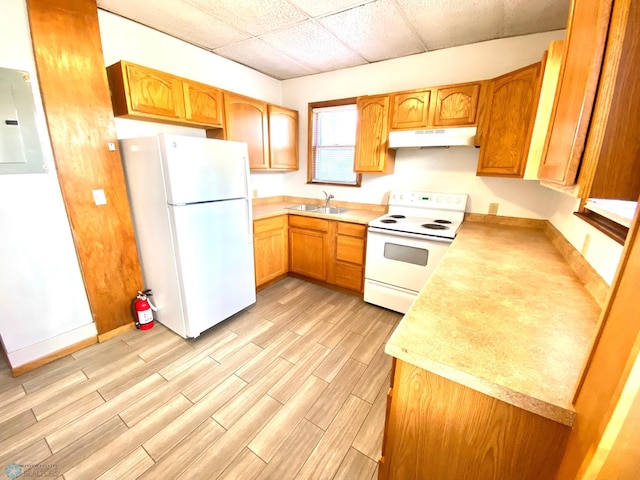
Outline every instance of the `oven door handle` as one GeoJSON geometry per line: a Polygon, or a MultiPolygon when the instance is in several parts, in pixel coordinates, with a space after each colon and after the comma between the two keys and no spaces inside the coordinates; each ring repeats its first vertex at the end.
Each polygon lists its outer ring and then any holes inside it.
{"type": "Polygon", "coordinates": [[[368,228],[368,232],[386,235],[393,237],[401,237],[424,240],[429,241],[433,241],[445,243],[452,243],[453,239],[440,237],[423,235],[397,231],[393,230],[383,229],[377,227],[369,226],[368,228]]]}

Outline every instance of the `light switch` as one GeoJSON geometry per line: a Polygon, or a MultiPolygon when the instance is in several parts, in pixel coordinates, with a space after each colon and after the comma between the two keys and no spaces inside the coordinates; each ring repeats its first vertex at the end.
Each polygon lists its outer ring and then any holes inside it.
{"type": "Polygon", "coordinates": [[[96,205],[106,205],[107,203],[105,193],[103,189],[98,189],[100,190],[92,190],[94,201],[96,205]]]}

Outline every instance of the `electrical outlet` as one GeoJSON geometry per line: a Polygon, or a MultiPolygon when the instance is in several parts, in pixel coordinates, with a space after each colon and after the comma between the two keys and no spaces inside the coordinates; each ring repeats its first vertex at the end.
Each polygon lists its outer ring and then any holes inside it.
{"type": "Polygon", "coordinates": [[[581,253],[584,257],[586,254],[588,249],[589,249],[591,241],[591,235],[587,233],[585,236],[584,242],[581,251],[581,253]]]}
{"type": "Polygon", "coordinates": [[[490,203],[489,206],[488,214],[491,215],[497,215],[499,204],[497,203],[490,203]]]}

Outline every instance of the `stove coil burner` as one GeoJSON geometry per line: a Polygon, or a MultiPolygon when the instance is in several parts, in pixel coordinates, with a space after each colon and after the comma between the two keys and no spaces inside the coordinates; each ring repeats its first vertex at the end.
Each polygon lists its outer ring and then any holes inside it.
{"type": "Polygon", "coordinates": [[[449,229],[449,227],[445,225],[438,223],[429,223],[425,224],[422,224],[422,227],[429,229],[436,230],[445,230],[449,229]]]}
{"type": "Polygon", "coordinates": [[[437,219],[433,221],[434,223],[443,224],[451,224],[452,222],[448,220],[441,219],[437,219]]]}
{"type": "Polygon", "coordinates": [[[390,219],[383,219],[379,221],[382,223],[388,224],[397,223],[397,221],[389,218],[390,219]]]}
{"type": "Polygon", "coordinates": [[[389,215],[390,218],[399,219],[404,219],[407,217],[404,215],[399,214],[389,215]]]}

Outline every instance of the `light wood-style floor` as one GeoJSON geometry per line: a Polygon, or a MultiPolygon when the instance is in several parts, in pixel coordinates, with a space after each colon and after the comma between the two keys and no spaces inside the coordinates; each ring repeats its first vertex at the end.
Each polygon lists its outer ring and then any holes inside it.
{"type": "Polygon", "coordinates": [[[210,330],[194,341],[186,341],[159,324],[149,331],[134,330],[13,379],[5,364],[0,371],[0,473],[9,464],[38,464],[41,475],[45,465],[52,466],[49,478],[80,479],[266,479],[371,480],[377,476],[391,360],[382,350],[387,339],[401,315],[367,304],[359,299],[290,277],[260,292],[256,306],[210,330]]]}

